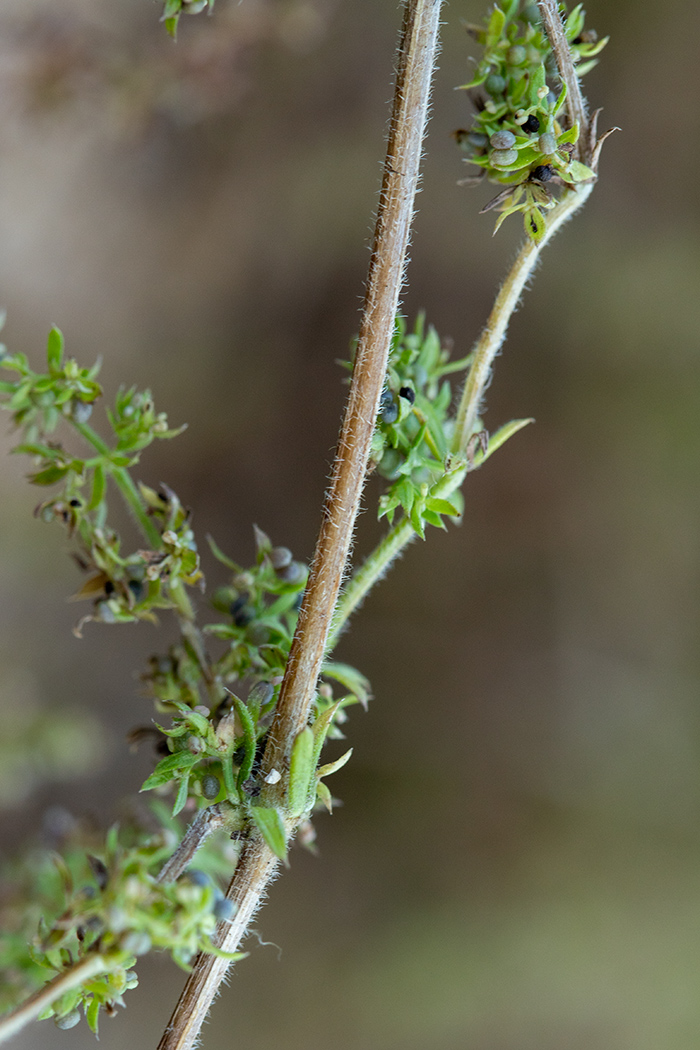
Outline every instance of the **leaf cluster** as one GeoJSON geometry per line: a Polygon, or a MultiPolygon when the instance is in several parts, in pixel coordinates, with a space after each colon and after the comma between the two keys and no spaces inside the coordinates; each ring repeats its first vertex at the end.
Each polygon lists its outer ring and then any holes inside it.
{"type": "MultiPolygon", "coordinates": [[[[399,508],[409,520],[414,531],[424,539],[426,525],[445,529],[444,517],[459,520],[463,509],[463,498],[459,489],[451,493],[449,500],[433,495],[434,484],[449,473],[450,449],[455,426],[452,388],[447,376],[468,369],[472,355],[454,361],[450,360],[450,348],[443,345],[435,328],[425,325],[425,318],[421,313],[410,332],[404,318],[398,317],[390,351],[386,383],[373,439],[371,466],[391,484],[379,500],[379,518],[386,516],[391,524],[399,508]]],[[[499,431],[488,444],[485,432],[480,436],[485,447],[479,456],[470,455],[469,469],[476,468],[486,457],[486,446],[494,451],[507,438],[499,431]]],[[[516,421],[516,430],[526,421],[516,421]]]]}
{"type": "MultiPolygon", "coordinates": [[[[70,970],[82,960],[97,956],[102,963],[102,972],[61,995],[42,1012],[41,1018],[54,1017],[59,1028],[73,1027],[83,1010],[90,1027],[97,1035],[100,1009],[110,1014],[123,1004],[123,993],[139,984],[134,968],[137,958],[153,949],[168,950],[175,962],[186,970],[198,951],[217,952],[210,939],[220,918],[231,917],[222,893],[212,878],[195,872],[167,885],[157,881],[156,874],[177,840],[172,823],[168,829],[153,835],[131,828],[120,835],[114,826],[102,846],[78,838],[66,844],[61,854],[45,849],[33,851],[11,874],[17,891],[1,903],[5,932],[0,947],[0,964],[7,979],[7,990],[1,1005],[7,1006],[20,995],[70,970]]],[[[217,862],[210,847],[210,867],[216,869],[217,862]]]]}
{"type": "MultiPolygon", "coordinates": [[[[556,204],[552,186],[570,186],[595,178],[594,171],[571,156],[580,129],[562,126],[559,115],[566,96],[565,86],[560,84],[552,49],[541,25],[538,7],[529,0],[507,0],[495,7],[483,27],[468,27],[484,50],[472,79],[461,87],[468,90],[477,110],[471,128],[454,133],[470,164],[477,166],[490,181],[507,187],[482,210],[500,210],[496,231],[507,215],[522,211],[526,235],[539,244],[546,230],[545,212],[556,204]]],[[[608,38],[598,39],[596,31],[584,29],[585,14],[580,3],[566,17],[565,32],[577,76],[581,77],[594,66],[608,38]]]]}

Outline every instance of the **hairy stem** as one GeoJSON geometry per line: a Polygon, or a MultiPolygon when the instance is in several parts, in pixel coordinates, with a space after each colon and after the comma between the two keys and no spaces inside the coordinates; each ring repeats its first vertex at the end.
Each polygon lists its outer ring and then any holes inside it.
{"type": "Polygon", "coordinates": [[[69,969],[59,974],[27,999],[19,1006],[0,1019],[0,1043],[8,1041],[28,1024],[35,1020],[42,1011],[66,993],[99,975],[109,972],[116,964],[108,957],[96,953],[89,954],[69,969]]]}
{"type": "MultiPolygon", "coordinates": [[[[368,463],[371,441],[385,374],[403,274],[417,186],[432,74],[437,50],[437,33],[442,0],[406,0],[388,144],[358,345],[349,398],[339,440],[330,488],[323,509],[323,520],[263,764],[263,773],[275,767],[285,770],[295,737],[307,724],[333,614],[348,556],[368,463]]],[[[233,923],[220,928],[216,943],[227,952],[235,950],[277,866],[277,859],[254,832],[243,851],[227,895],[239,907],[233,923]]],[[[204,955],[197,962],[159,1046],[159,1050],[187,1050],[191,1048],[227,968],[227,961],[204,955]]],[[[293,822],[288,822],[287,831],[293,834],[293,822]]],[[[278,787],[286,788],[286,775],[278,787]]]]}
{"type": "Polygon", "coordinates": [[[478,418],[484,392],[490,379],[493,362],[503,343],[509,323],[525,287],[538,261],[542,249],[562,226],[585,202],[592,191],[595,182],[590,182],[568,191],[547,216],[546,232],[538,246],[528,239],[523,245],[498,294],[490,315],[474,350],[473,359],[464,388],[458,410],[451,452],[452,457],[457,461],[466,459],[467,447],[478,418]]]}
{"type": "Polygon", "coordinates": [[[566,98],[565,102],[571,126],[575,124],[579,126],[579,139],[575,146],[575,156],[580,160],[585,160],[583,153],[588,142],[588,124],[586,103],[581,91],[579,80],[572,61],[570,48],[565,35],[557,0],[537,0],[547,35],[554,54],[562,83],[566,86],[566,98]]]}

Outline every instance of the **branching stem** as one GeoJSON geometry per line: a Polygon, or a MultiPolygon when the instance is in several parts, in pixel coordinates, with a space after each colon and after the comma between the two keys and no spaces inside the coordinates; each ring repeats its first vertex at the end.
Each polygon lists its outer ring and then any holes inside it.
{"type": "Polygon", "coordinates": [[[588,142],[588,123],[586,103],[581,91],[580,83],[573,64],[570,47],[566,38],[557,0],[537,0],[547,35],[555,57],[561,81],[566,87],[566,98],[565,103],[571,125],[577,124],[579,128],[579,138],[575,148],[575,156],[580,160],[587,160],[583,155],[588,142]]]}
{"type": "MultiPolygon", "coordinates": [[[[372,435],[384,381],[402,281],[414,205],[432,74],[437,50],[437,33],[442,0],[406,0],[388,145],[358,345],[349,398],[341,431],[330,488],[324,504],[323,520],[263,764],[263,773],[275,767],[285,771],[295,737],[307,724],[334,611],[350,548],[368,463],[372,435]]],[[[235,950],[277,866],[277,858],[254,833],[243,850],[227,896],[238,906],[234,921],[219,930],[216,943],[227,952],[235,950]]],[[[190,1050],[229,964],[212,956],[200,956],[161,1041],[158,1050],[190,1050]]],[[[287,831],[293,834],[294,822],[288,822],[287,831]]],[[[276,790],[286,787],[286,775],[276,790]]]]}
{"type": "Polygon", "coordinates": [[[467,447],[478,418],[484,393],[490,379],[493,362],[503,343],[510,320],[517,307],[525,286],[537,263],[542,249],[562,226],[584,204],[591,192],[595,183],[591,181],[566,192],[558,203],[547,216],[546,233],[538,245],[527,239],[521,249],[498,294],[488,320],[476,345],[458,410],[451,452],[456,460],[465,460],[467,447]]]}

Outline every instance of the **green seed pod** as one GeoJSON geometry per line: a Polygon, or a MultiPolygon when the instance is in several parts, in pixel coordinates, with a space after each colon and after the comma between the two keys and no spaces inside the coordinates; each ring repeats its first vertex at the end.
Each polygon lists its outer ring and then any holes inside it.
{"type": "Polygon", "coordinates": [[[514,45],[507,51],[507,59],[509,64],[517,66],[525,62],[527,55],[526,49],[520,45],[514,45]]]}
{"type": "Polygon", "coordinates": [[[274,692],[274,687],[268,682],[259,681],[255,684],[251,690],[248,699],[248,705],[253,706],[258,705],[262,708],[269,703],[273,696],[274,692]]]}
{"type": "Polygon", "coordinates": [[[79,1009],[75,1009],[62,1017],[56,1017],[55,1020],[56,1027],[62,1030],[67,1030],[76,1026],[81,1021],[81,1015],[79,1009]]]}
{"type": "Polygon", "coordinates": [[[220,782],[218,778],[211,774],[203,776],[201,783],[202,791],[203,796],[208,799],[212,799],[216,798],[220,790],[220,782]]]}
{"type": "Polygon", "coordinates": [[[515,143],[517,137],[510,131],[504,129],[493,134],[490,138],[490,143],[493,149],[500,151],[507,151],[511,150],[515,143]]]}
{"type": "Polygon", "coordinates": [[[485,82],[485,89],[492,95],[501,94],[504,92],[506,85],[506,80],[500,74],[492,73],[487,78],[485,82]]]}
{"type": "Polygon", "coordinates": [[[543,154],[550,155],[555,153],[557,148],[556,138],[551,132],[547,132],[539,136],[538,143],[538,147],[543,154]]]}
{"type": "Polygon", "coordinates": [[[291,564],[278,571],[277,575],[281,582],[293,584],[301,583],[306,578],[307,572],[306,566],[299,562],[292,562],[291,564]]]}
{"type": "Polygon", "coordinates": [[[476,149],[481,149],[487,146],[488,142],[487,136],[478,132],[470,132],[467,136],[467,141],[470,146],[476,149]]]}
{"type": "Polygon", "coordinates": [[[276,570],[284,568],[292,562],[293,558],[292,552],[287,547],[274,547],[269,553],[269,559],[274,569],[276,570]]]}
{"type": "Polygon", "coordinates": [[[518,157],[518,151],[514,149],[509,149],[505,150],[494,150],[490,157],[491,162],[494,167],[506,167],[514,163],[518,157]]]}

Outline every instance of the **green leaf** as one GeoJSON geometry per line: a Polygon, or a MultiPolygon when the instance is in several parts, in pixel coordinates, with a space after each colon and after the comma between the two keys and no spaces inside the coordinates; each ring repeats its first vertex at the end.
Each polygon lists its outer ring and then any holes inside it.
{"type": "Polygon", "coordinates": [[[106,473],[103,463],[98,463],[95,467],[93,475],[93,483],[91,496],[86,510],[94,510],[99,506],[104,498],[106,490],[106,473]]]}
{"type": "Polygon", "coordinates": [[[307,727],[297,735],[293,744],[290,762],[288,797],[288,810],[291,817],[296,818],[301,817],[308,807],[310,787],[315,769],[314,756],[314,747],[315,741],[314,734],[311,728],[307,727]]]}
{"type": "Polygon", "coordinates": [[[439,514],[445,514],[454,517],[459,517],[459,511],[457,507],[453,502],[443,499],[428,496],[425,503],[426,508],[439,514]]]}
{"type": "Polygon", "coordinates": [[[88,1025],[95,1036],[98,1036],[98,1021],[100,1009],[100,1001],[93,997],[85,1011],[86,1018],[88,1025]]]}
{"type": "Polygon", "coordinates": [[[562,83],[561,90],[557,98],[552,111],[553,116],[556,116],[560,110],[565,100],[567,91],[565,83],[562,83]]]}
{"type": "Polygon", "coordinates": [[[506,17],[504,13],[500,8],[496,6],[492,13],[487,27],[485,47],[487,49],[494,47],[499,41],[506,23],[506,17]]]}
{"type": "Polygon", "coordinates": [[[534,207],[524,211],[524,222],[525,232],[535,244],[539,244],[544,237],[546,230],[546,226],[544,218],[539,208],[534,207]]]}
{"type": "MultiPolygon", "coordinates": [[[[369,680],[355,668],[347,664],[329,660],[325,660],[322,666],[322,675],[337,681],[348,689],[350,693],[354,695],[365,709],[371,696],[371,688],[369,680]]],[[[313,725],[316,733],[316,727],[327,712],[323,712],[313,725]]],[[[334,713],[334,709],[330,708],[328,710],[334,713]]]]}
{"type": "Polygon", "coordinates": [[[352,747],[341,756],[341,757],[334,761],[320,767],[317,772],[318,778],[322,778],[330,775],[342,768],[349,760],[353,752],[352,747]]]}
{"type": "Polygon", "coordinates": [[[176,798],[171,815],[175,816],[181,812],[187,801],[188,795],[189,773],[181,778],[176,798]]]}
{"type": "Polygon", "coordinates": [[[479,466],[507,441],[519,431],[529,424],[535,422],[534,418],[525,418],[511,421],[503,426],[493,435],[489,437],[486,453],[482,452],[481,447],[476,453],[474,457],[474,467],[479,466]]]}
{"type": "Polygon", "coordinates": [[[56,465],[51,465],[43,470],[28,476],[31,483],[38,485],[50,485],[55,484],[63,479],[70,469],[66,466],[60,467],[56,465]]]}
{"type": "Polygon", "coordinates": [[[571,160],[569,167],[569,174],[573,182],[581,182],[596,178],[595,172],[586,165],[576,160],[571,160]]]}
{"type": "Polygon", "coordinates": [[[542,62],[537,68],[531,78],[529,89],[529,100],[531,106],[539,106],[541,101],[538,95],[538,90],[546,85],[546,80],[545,67],[542,62]]]}
{"type": "Polygon", "coordinates": [[[234,695],[233,700],[235,710],[242,727],[244,736],[243,740],[244,756],[239,768],[237,779],[237,785],[239,789],[250,775],[254,764],[256,748],[256,727],[250,712],[248,708],[241,699],[234,695]]]}
{"type": "Polygon", "coordinates": [[[60,371],[63,356],[64,340],[62,333],[57,327],[53,326],[49,334],[47,344],[47,359],[50,371],[55,373],[60,371]]]}
{"type": "Polygon", "coordinates": [[[329,813],[332,813],[332,795],[327,785],[319,780],[317,784],[317,797],[325,806],[329,813]]]}
{"type": "Polygon", "coordinates": [[[141,792],[153,789],[167,783],[179,773],[190,770],[197,762],[200,756],[187,751],[179,751],[166,757],[160,761],[153,772],[146,780],[140,790],[141,792]]]}
{"type": "Polygon", "coordinates": [[[281,813],[276,808],[256,807],[251,807],[251,815],[264,840],[273,853],[278,857],[288,866],[287,853],[287,839],[285,826],[281,813]]]}
{"type": "Polygon", "coordinates": [[[233,777],[232,759],[227,756],[222,759],[221,766],[225,790],[229,801],[234,802],[238,800],[238,795],[233,777]]]}
{"type": "Polygon", "coordinates": [[[218,546],[210,535],[207,535],[207,540],[211,550],[215,558],[234,572],[239,573],[242,571],[240,566],[225,555],[218,546]]]}

